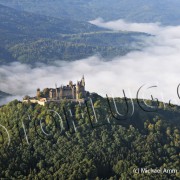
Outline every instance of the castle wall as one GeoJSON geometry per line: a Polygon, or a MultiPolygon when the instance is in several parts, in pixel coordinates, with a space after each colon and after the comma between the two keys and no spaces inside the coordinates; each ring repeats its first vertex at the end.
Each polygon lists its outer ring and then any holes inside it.
{"type": "Polygon", "coordinates": [[[62,98],[72,99],[73,98],[72,94],[72,90],[70,89],[66,89],[64,90],[63,90],[61,99],[62,98]]]}

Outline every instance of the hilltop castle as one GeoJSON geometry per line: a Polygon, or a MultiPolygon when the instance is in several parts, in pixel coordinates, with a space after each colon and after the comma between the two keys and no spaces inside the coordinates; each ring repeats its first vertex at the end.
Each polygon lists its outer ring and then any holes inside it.
{"type": "Polygon", "coordinates": [[[85,80],[84,75],[80,81],[77,81],[77,84],[73,84],[73,82],[71,81],[69,81],[69,84],[65,86],[61,85],[63,86],[57,87],[57,84],[55,88],[45,88],[42,92],[38,87],[37,91],[36,96],[37,97],[31,98],[28,96],[24,98],[23,102],[26,102],[37,103],[41,105],[44,105],[49,102],[59,102],[64,99],[72,101],[75,101],[84,102],[84,98],[86,98],[87,92],[86,90],[85,92],[85,80]]]}
{"type": "Polygon", "coordinates": [[[70,80],[69,83],[67,86],[62,86],[58,88],[57,89],[57,84],[55,89],[51,88],[50,89],[48,88],[44,89],[42,93],[41,93],[40,89],[37,89],[37,98],[43,97],[48,99],[51,100],[69,99],[76,99],[76,100],[80,99],[85,98],[86,94],[85,87],[85,82],[84,75],[81,80],[82,81],[77,81],[77,84],[73,84],[72,80],[71,82],[70,80]]]}

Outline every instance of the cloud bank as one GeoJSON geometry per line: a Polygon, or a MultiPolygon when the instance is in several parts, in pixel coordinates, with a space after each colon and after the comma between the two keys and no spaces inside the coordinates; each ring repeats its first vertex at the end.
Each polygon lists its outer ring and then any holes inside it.
{"type": "Polygon", "coordinates": [[[127,22],[122,19],[121,19],[114,21],[105,22],[102,18],[97,18],[97,19],[90,21],[89,22],[95,25],[105,28],[110,29],[116,31],[130,31],[143,32],[152,34],[156,34],[156,33],[161,31],[162,29],[161,24],[159,22],[155,23],[131,23],[127,22]]]}
{"type": "Polygon", "coordinates": [[[103,96],[107,93],[108,95],[114,94],[114,96],[122,96],[122,89],[126,90],[128,97],[129,95],[128,90],[134,98],[138,89],[142,85],[147,83],[146,87],[153,85],[157,85],[157,88],[150,89],[145,91],[145,96],[150,97],[151,93],[160,100],[167,101],[171,99],[173,103],[180,104],[176,93],[177,87],[180,82],[180,26],[173,26],[163,27],[157,23],[144,24],[142,23],[130,23],[120,20],[110,22],[106,22],[98,19],[91,22],[102,27],[104,27],[114,30],[139,31],[154,34],[155,36],[148,37],[143,41],[146,45],[142,51],[135,51],[130,53],[125,56],[115,58],[110,61],[105,61],[101,58],[97,56],[93,56],[86,59],[79,60],[72,62],[66,62],[58,61],[49,66],[44,65],[42,64],[34,68],[33,68],[28,65],[17,63],[13,63],[7,66],[0,66],[0,90],[16,95],[21,97],[25,95],[35,95],[37,88],[54,87],[56,82],[59,87],[62,84],[66,85],[71,79],[75,82],[81,78],[84,73],[86,81],[86,89],[91,92],[96,92],[103,96]]]}

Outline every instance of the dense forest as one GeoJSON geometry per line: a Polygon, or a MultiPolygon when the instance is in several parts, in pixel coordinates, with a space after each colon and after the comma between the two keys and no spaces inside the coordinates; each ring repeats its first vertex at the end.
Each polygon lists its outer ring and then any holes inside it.
{"type": "Polygon", "coordinates": [[[16,61],[24,63],[34,64],[38,62],[49,63],[56,60],[75,60],[95,55],[100,55],[106,58],[114,57],[118,55],[124,55],[133,50],[137,50],[141,49],[142,45],[142,40],[147,34],[135,32],[121,32],[123,31],[115,32],[109,31],[105,29],[100,28],[87,22],[84,22],[67,19],[42,16],[31,13],[20,11],[13,9],[0,5],[0,11],[2,12],[0,15],[0,39],[1,43],[0,48],[0,64],[10,63],[11,62],[16,61]]]}
{"type": "MultiPolygon", "coordinates": [[[[107,179],[111,180],[122,179],[165,179],[180,179],[179,169],[180,165],[179,157],[180,147],[180,123],[179,119],[180,111],[180,107],[159,103],[156,112],[144,112],[138,105],[136,100],[130,101],[123,98],[115,98],[116,108],[111,98],[108,100],[95,94],[91,95],[92,102],[89,100],[82,104],[69,102],[65,100],[60,103],[52,103],[41,106],[37,104],[26,104],[15,100],[0,108],[0,177],[4,178],[21,179],[94,179],[107,179]],[[135,173],[134,170],[138,168],[157,169],[163,169],[165,173],[135,173]],[[127,114],[125,117],[119,116],[118,113],[127,114]],[[168,169],[176,169],[172,173],[168,169]],[[135,110],[132,117],[130,117],[134,108],[135,110]],[[127,103],[130,107],[127,113],[127,103]]],[[[147,101],[148,104],[155,106],[156,102],[147,101]]]]}
{"type": "MultiPolygon", "coordinates": [[[[129,180],[133,179],[140,180],[150,180],[154,179],[173,180],[180,180],[180,106],[149,100],[144,101],[135,99],[102,97],[95,93],[88,93],[88,97],[82,103],[65,99],[60,101],[46,103],[45,106],[16,100],[0,106],[0,179],[39,180],[43,179],[72,180],[119,180],[129,180]],[[151,168],[154,172],[148,173],[151,168]]],[[[113,31],[93,25],[88,21],[101,17],[108,21],[115,20],[122,18],[131,22],[160,22],[164,25],[179,25],[180,21],[179,0],[151,0],[105,0],[101,1],[93,0],[41,0],[0,0],[0,64],[2,68],[0,75],[3,84],[10,82],[3,77],[5,73],[4,69],[12,62],[28,63],[30,69],[41,63],[48,65],[53,61],[72,61],[95,55],[102,57],[104,61],[118,56],[122,56],[133,51],[141,51],[146,45],[144,39],[152,35],[138,32],[118,31],[113,31]]],[[[9,79],[17,76],[19,81],[22,77],[28,82],[27,76],[21,77],[16,71],[8,76],[9,79]]],[[[7,99],[10,94],[0,91],[0,100],[7,99]]]]}

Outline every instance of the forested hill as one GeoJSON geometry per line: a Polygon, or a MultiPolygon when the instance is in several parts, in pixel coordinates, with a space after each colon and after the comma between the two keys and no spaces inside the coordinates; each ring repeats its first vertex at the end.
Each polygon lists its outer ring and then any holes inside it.
{"type": "Polygon", "coordinates": [[[2,3],[8,6],[13,7],[17,9],[24,10],[37,13],[38,14],[42,14],[57,17],[68,17],[80,20],[87,21],[100,17],[101,17],[107,20],[125,19],[126,20],[136,22],[160,22],[164,24],[171,25],[180,25],[180,13],[179,9],[180,5],[180,1],[178,0],[118,0],[60,0],[52,0],[54,1],[46,0],[40,0],[42,1],[34,0],[1,0],[1,4],[2,3]]]}
{"type": "Polygon", "coordinates": [[[147,36],[146,34],[133,32],[114,32],[103,29],[89,23],[76,21],[69,19],[55,18],[39,15],[34,14],[26,12],[20,11],[0,5],[0,39],[1,43],[0,48],[0,64],[7,63],[14,61],[25,63],[34,64],[38,62],[49,63],[56,60],[63,60],[70,61],[85,58],[96,54],[100,54],[104,57],[114,57],[118,55],[124,55],[129,52],[133,50],[139,49],[138,44],[136,46],[132,46],[132,43],[137,43],[141,41],[141,37],[147,36]]]}
{"type": "Polygon", "coordinates": [[[2,42],[8,43],[6,42],[12,43],[21,42],[24,40],[30,40],[40,38],[51,38],[56,37],[60,34],[73,34],[86,32],[94,32],[102,30],[102,29],[89,23],[85,22],[81,22],[69,19],[55,18],[50,17],[46,16],[38,15],[31,13],[22,11],[18,11],[12,8],[7,7],[2,5],[0,5],[0,12],[1,10],[0,19],[1,45],[3,44],[2,42]]]}
{"type": "MultiPolygon", "coordinates": [[[[91,96],[94,106],[97,120],[93,114],[90,101],[87,101],[87,106],[84,104],[72,103],[64,101],[59,104],[51,103],[45,106],[30,104],[24,104],[16,100],[0,108],[0,122],[2,126],[0,128],[0,177],[14,179],[43,179],[44,177],[48,179],[60,179],[64,180],[69,179],[138,179],[142,180],[147,179],[180,179],[179,169],[180,165],[179,159],[180,143],[180,106],[175,106],[171,107],[167,105],[165,110],[163,103],[160,103],[157,112],[148,113],[141,110],[135,102],[135,112],[131,119],[117,120],[112,116],[108,106],[108,101],[100,96],[94,94],[91,96]],[[138,173],[133,170],[138,168],[156,169],[160,169],[162,173],[138,173]],[[71,110],[73,117],[69,114],[69,110],[71,110]],[[169,169],[175,170],[170,172],[169,169]]],[[[118,112],[125,115],[126,111],[124,99],[116,98],[116,103],[118,112]]],[[[113,107],[113,103],[110,98],[109,102],[112,107],[112,112],[118,117],[113,107]]],[[[148,104],[155,106],[154,102],[148,101],[148,104]]],[[[132,107],[128,110],[132,111],[132,107]]]]}
{"type": "Polygon", "coordinates": [[[56,18],[45,16],[39,15],[32,13],[21,11],[16,10],[12,8],[7,7],[0,4],[0,12],[1,10],[0,19],[0,23],[1,31],[7,31],[7,33],[20,34],[23,36],[27,36],[30,34],[34,36],[35,37],[52,37],[58,34],[71,34],[87,32],[94,32],[102,30],[102,29],[98,27],[87,22],[82,22],[75,20],[60,18],[56,18]]]}

